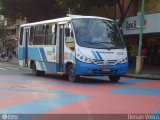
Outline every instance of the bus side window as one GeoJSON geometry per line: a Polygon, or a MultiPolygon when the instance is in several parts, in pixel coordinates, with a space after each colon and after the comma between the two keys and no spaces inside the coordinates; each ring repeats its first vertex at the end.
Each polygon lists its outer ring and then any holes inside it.
{"type": "Polygon", "coordinates": [[[34,45],[43,45],[44,43],[44,39],[45,33],[44,35],[45,26],[43,25],[36,25],[35,28],[34,33],[35,31],[34,38],[34,45]]]}
{"type": "Polygon", "coordinates": [[[32,45],[33,45],[34,41],[34,26],[31,26],[30,35],[30,39],[29,44],[32,45]]]}
{"type": "Polygon", "coordinates": [[[20,37],[19,44],[22,45],[23,41],[23,28],[21,28],[20,31],[20,37]]]}
{"type": "Polygon", "coordinates": [[[44,44],[47,45],[55,45],[56,43],[56,37],[57,25],[55,24],[49,24],[51,25],[46,25],[45,32],[45,39],[44,44]]]}
{"type": "Polygon", "coordinates": [[[75,50],[75,43],[74,42],[73,30],[70,23],[67,24],[66,27],[64,28],[69,29],[66,31],[65,32],[67,32],[68,31],[69,32],[69,35],[66,35],[66,33],[65,33],[65,42],[67,47],[70,49],[74,51],[75,50]],[[68,30],[69,30],[69,31],[68,30]]]}

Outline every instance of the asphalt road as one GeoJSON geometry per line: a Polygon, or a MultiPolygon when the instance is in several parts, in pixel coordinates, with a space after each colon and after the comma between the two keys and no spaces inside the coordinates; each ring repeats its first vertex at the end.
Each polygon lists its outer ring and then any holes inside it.
{"type": "MultiPolygon", "coordinates": [[[[63,118],[62,120],[69,119],[67,120],[74,119],[99,120],[114,117],[120,118],[127,119],[134,117],[133,114],[142,115],[146,114],[150,115],[160,114],[160,80],[149,80],[129,78],[125,77],[121,78],[120,82],[116,83],[110,83],[107,77],[91,77],[93,78],[86,77],[82,77],[79,83],[72,83],[62,76],[58,75],[48,74],[43,77],[37,77],[32,75],[31,70],[22,68],[15,64],[0,64],[0,114],[2,114],[2,118],[9,117],[17,117],[8,115],[17,115],[18,119],[27,120],[33,119],[36,120],[42,119],[49,120],[49,118],[53,119],[53,117],[59,117],[63,118]]],[[[146,117],[145,115],[140,117],[146,117]]]]}

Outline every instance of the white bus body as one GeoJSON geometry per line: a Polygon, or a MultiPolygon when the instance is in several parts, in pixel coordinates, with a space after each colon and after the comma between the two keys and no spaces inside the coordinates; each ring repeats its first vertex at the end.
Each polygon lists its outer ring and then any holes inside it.
{"type": "Polygon", "coordinates": [[[108,75],[111,81],[115,82],[119,80],[121,75],[123,75],[127,72],[128,66],[127,53],[125,45],[121,34],[115,22],[112,20],[105,18],[93,16],[76,16],[75,15],[57,19],[38,22],[26,24],[20,26],[19,38],[18,47],[18,55],[19,65],[24,67],[28,67],[32,69],[33,74],[38,75],[44,75],[45,72],[49,72],[67,74],[70,81],[74,82],[78,80],[81,75],[85,76],[104,76],[108,75]]]}

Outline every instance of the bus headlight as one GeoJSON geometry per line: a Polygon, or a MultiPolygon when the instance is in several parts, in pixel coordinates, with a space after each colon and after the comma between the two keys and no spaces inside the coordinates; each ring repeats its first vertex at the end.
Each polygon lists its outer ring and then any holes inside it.
{"type": "Polygon", "coordinates": [[[126,58],[120,59],[119,62],[121,64],[123,64],[127,62],[128,60],[127,56],[126,58]]]}
{"type": "Polygon", "coordinates": [[[92,60],[91,59],[84,56],[78,53],[77,52],[76,58],[81,61],[87,63],[92,63],[92,60]]]}

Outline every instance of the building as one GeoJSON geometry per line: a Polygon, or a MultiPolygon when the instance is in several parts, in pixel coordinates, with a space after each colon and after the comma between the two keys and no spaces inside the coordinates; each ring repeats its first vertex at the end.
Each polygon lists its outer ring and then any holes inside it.
{"type": "Polygon", "coordinates": [[[19,30],[19,26],[22,24],[26,23],[26,20],[19,19],[15,20],[7,18],[5,18],[7,22],[6,23],[5,27],[3,27],[3,40],[2,42],[2,37],[0,43],[0,48],[6,51],[6,52],[11,49],[17,50],[18,34],[19,30]]]}
{"type": "MultiPolygon", "coordinates": [[[[153,66],[159,66],[159,70],[160,68],[160,21],[160,0],[145,0],[145,10],[144,27],[142,44],[143,48],[144,46],[148,48],[148,54],[149,54],[147,58],[148,65],[152,67],[153,66]]],[[[128,49],[129,48],[135,48],[130,50],[134,53],[135,59],[138,54],[139,36],[140,30],[139,28],[140,20],[141,4],[142,0],[133,0],[126,17],[124,21],[122,26],[123,30],[124,38],[128,49]]],[[[91,10],[92,11],[86,14],[94,15],[111,18],[114,19],[120,19],[121,17],[121,13],[118,5],[114,6],[115,5],[111,6],[106,5],[105,7],[98,8],[91,10]]],[[[120,0],[123,12],[126,10],[129,4],[130,0],[120,0]]],[[[134,63],[134,68],[135,66],[135,61],[134,63]]]]}
{"type": "MultiPolygon", "coordinates": [[[[144,24],[144,28],[142,44],[143,47],[147,47],[149,51],[148,52],[148,57],[147,61],[150,66],[159,66],[160,68],[160,21],[159,23],[160,17],[160,0],[145,0],[145,13],[144,24]]],[[[134,8],[132,9],[130,9],[128,15],[123,24],[123,31],[125,40],[128,47],[131,47],[135,42],[137,46],[138,44],[139,38],[139,34],[140,30],[138,26],[139,26],[139,17],[137,17],[137,14],[140,13],[141,9],[141,0],[134,0],[134,3],[133,3],[131,8],[134,8]]],[[[124,7],[125,9],[128,3],[128,0],[123,1],[124,7]]]]}
{"type": "Polygon", "coordinates": [[[8,17],[7,21],[8,25],[7,23],[5,38],[5,42],[6,40],[5,45],[6,49],[14,49],[17,45],[16,39],[17,41],[16,34],[16,25],[15,20],[9,19],[8,17]]]}

